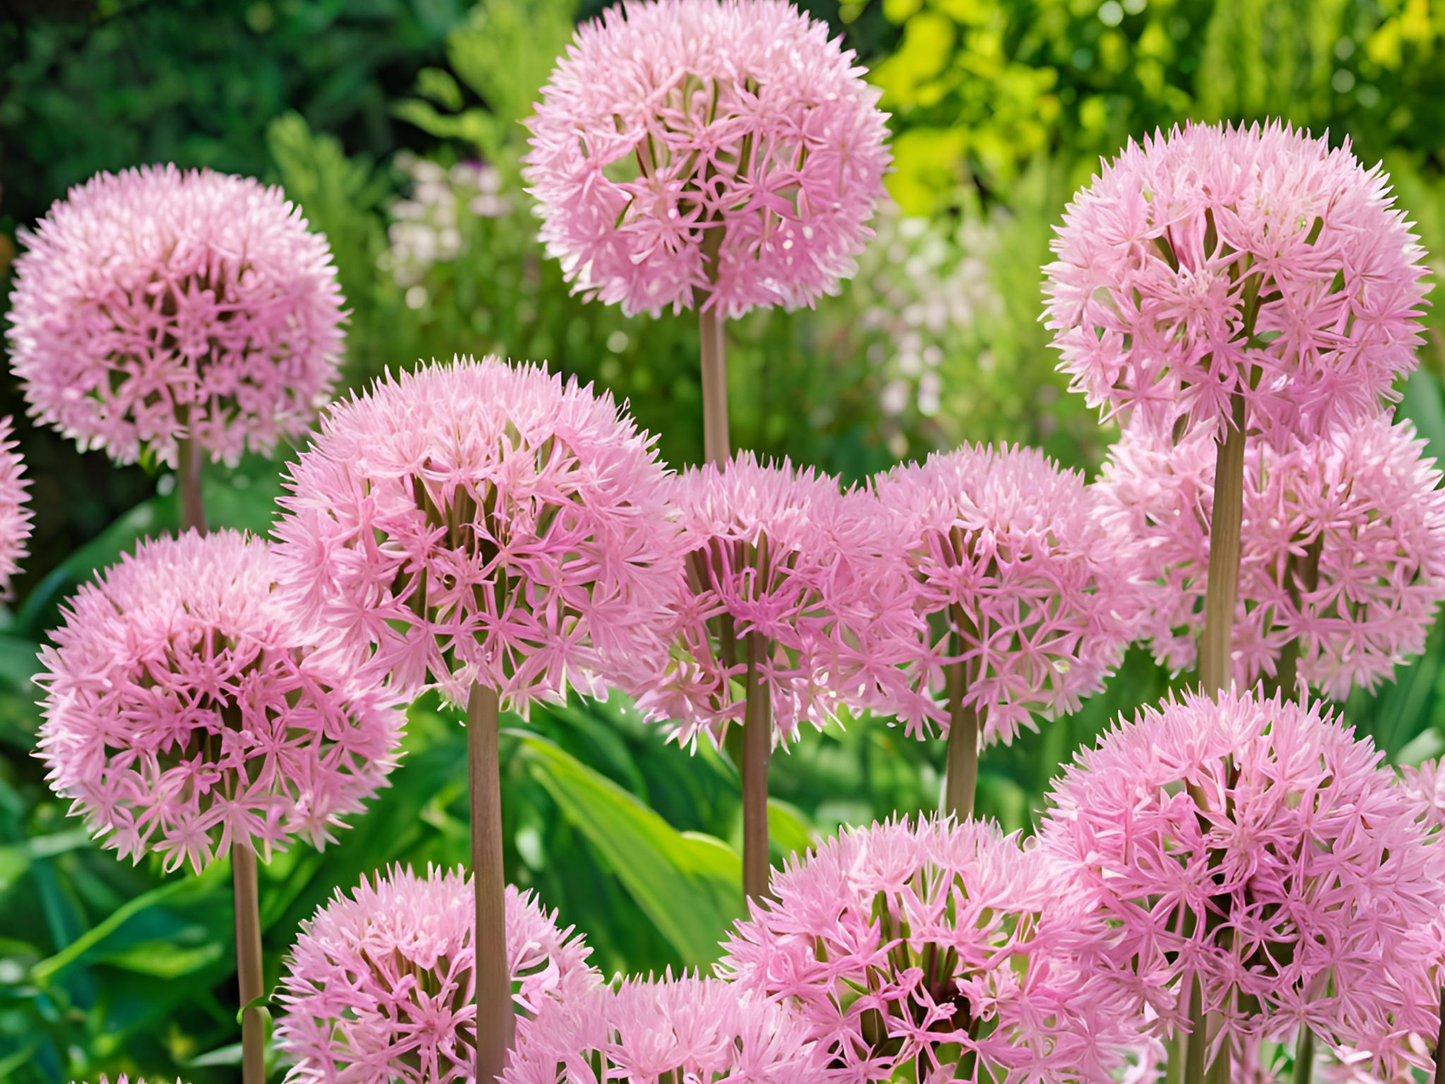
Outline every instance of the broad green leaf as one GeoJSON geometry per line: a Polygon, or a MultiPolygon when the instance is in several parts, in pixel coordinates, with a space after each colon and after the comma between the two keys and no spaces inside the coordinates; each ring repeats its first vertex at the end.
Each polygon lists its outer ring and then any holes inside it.
{"type": "Polygon", "coordinates": [[[106,918],[55,954],[37,963],[31,970],[32,980],[44,982],[98,949],[129,920],[146,910],[159,904],[183,889],[194,885],[194,878],[180,876],[128,901],[106,918]]]}
{"type": "Polygon", "coordinates": [[[801,811],[794,805],[775,798],[768,798],[768,826],[771,848],[785,859],[795,855],[800,857],[808,853],[814,845],[814,834],[801,811]]]}
{"type": "Polygon", "coordinates": [[[570,822],[607,862],[634,900],[676,950],[687,966],[703,966],[716,960],[726,928],[742,913],[741,862],[736,852],[714,837],[678,832],[629,793],[552,744],[527,733],[515,732],[521,757],[570,822]]]}

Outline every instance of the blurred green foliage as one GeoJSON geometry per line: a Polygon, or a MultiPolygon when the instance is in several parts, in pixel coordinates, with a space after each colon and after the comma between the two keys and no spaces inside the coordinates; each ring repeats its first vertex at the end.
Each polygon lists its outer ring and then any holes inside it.
{"type": "MultiPolygon", "coordinates": [[[[1091,468],[1113,436],[1058,379],[1039,318],[1040,267],[1067,197],[1124,139],[1185,120],[1285,118],[1353,140],[1367,162],[1383,158],[1430,251],[1444,254],[1445,10],[1416,0],[819,0],[807,6],[836,27],[870,66],[895,130],[894,198],[854,280],[812,312],[758,312],[729,327],[734,443],[817,464],[849,479],[966,439],[1036,442],[1067,464],[1091,468]]],[[[518,174],[523,118],[577,17],[596,13],[599,0],[304,0],[0,0],[0,119],[0,277],[14,250],[14,232],[89,173],[158,159],[248,173],[281,183],[330,240],[352,312],[345,383],[356,387],[387,367],[462,352],[549,360],[624,397],[673,463],[695,461],[701,450],[696,326],[686,314],[633,318],[574,298],[535,240],[535,220],[518,174]]],[[[34,750],[34,654],[73,588],[144,535],[175,528],[174,479],[112,466],[22,422],[20,434],[34,484],[37,532],[17,602],[0,622],[0,1081],[50,1082],[123,1071],[211,1084],[238,1079],[228,869],[164,876],[152,861],[129,868],[95,847],[47,789],[34,750]]],[[[726,754],[671,748],[621,702],[576,702],[508,720],[504,744],[508,871],[585,932],[604,971],[707,965],[738,903],[738,777],[726,754]]],[[[467,850],[463,737],[455,714],[427,700],[414,706],[404,762],[375,806],[323,855],[300,846],[263,869],[261,890],[269,983],[302,921],[330,895],[391,862],[458,864],[467,850]]],[[[943,751],[870,718],[806,737],[774,760],[772,830],[778,861],[840,825],[935,806],[943,751]]],[[[984,756],[979,807],[1011,829],[1027,829],[1057,768],[1113,718],[1165,693],[1168,679],[1135,651],[1106,691],[1078,713],[984,756]]],[[[1437,634],[1426,657],[1377,695],[1352,697],[1348,717],[1396,760],[1415,760],[1445,749],[1445,677],[1437,634]]],[[[207,500],[215,522],[265,531],[288,452],[207,475],[207,500]]],[[[1439,452],[1445,450],[1438,332],[1402,405],[1439,452]]],[[[0,412],[24,413],[16,387],[6,381],[0,412]]]]}

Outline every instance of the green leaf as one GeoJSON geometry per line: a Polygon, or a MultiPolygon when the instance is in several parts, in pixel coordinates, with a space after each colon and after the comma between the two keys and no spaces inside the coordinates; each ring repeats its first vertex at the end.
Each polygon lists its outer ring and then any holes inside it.
{"type": "Polygon", "coordinates": [[[156,941],[152,940],[129,946],[121,951],[96,957],[99,962],[139,974],[165,979],[174,979],[197,972],[225,956],[225,949],[221,944],[214,942],[187,948],[178,946],[172,941],[156,941]]]}
{"type": "Polygon", "coordinates": [[[112,564],[142,537],[154,537],[175,529],[177,525],[174,503],[161,498],[152,498],[134,507],[116,520],[92,541],[72,552],[64,562],[50,572],[30,593],[16,615],[15,629],[36,640],[53,624],[61,601],[92,576],[96,569],[112,564]]]}
{"type": "Polygon", "coordinates": [[[184,888],[194,885],[195,879],[183,876],[162,885],[128,901],[99,923],[55,954],[37,963],[31,970],[31,978],[37,982],[43,982],[60,973],[100,946],[130,919],[170,897],[184,888]]]}
{"type": "Polygon", "coordinates": [[[768,826],[771,848],[785,859],[794,855],[801,857],[809,852],[814,846],[814,834],[801,811],[796,806],[775,798],[768,798],[768,826]]]}
{"type": "Polygon", "coordinates": [[[0,634],[0,685],[22,696],[31,697],[36,693],[31,679],[39,669],[37,658],[39,646],[33,639],[9,634],[0,634]]]}
{"type": "Polygon", "coordinates": [[[624,887],[688,966],[702,966],[717,960],[720,941],[730,923],[742,914],[741,861],[736,852],[712,836],[679,832],[630,794],[552,744],[525,732],[511,732],[519,741],[519,754],[568,820],[612,868],[624,887]]]}

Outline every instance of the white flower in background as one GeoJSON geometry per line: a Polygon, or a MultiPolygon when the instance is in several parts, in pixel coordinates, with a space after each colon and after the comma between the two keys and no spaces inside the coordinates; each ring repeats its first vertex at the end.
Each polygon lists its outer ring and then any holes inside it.
{"type": "Polygon", "coordinates": [[[450,167],[405,152],[396,157],[396,165],[411,181],[411,195],[391,205],[387,250],[380,259],[382,269],[391,273],[399,285],[408,287],[408,304],[419,297],[418,309],[426,301],[425,292],[418,285],[433,265],[454,261],[461,253],[464,227],[468,218],[498,218],[511,210],[510,202],[500,194],[501,176],[492,165],[476,160],[460,162],[450,167]]]}

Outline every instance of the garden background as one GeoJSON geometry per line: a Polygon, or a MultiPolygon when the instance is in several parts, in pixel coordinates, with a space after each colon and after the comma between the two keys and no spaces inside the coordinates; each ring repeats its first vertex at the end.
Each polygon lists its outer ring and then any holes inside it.
{"type": "MultiPolygon", "coordinates": [[[[858,478],[898,460],[972,440],[1036,443],[1067,465],[1092,470],[1113,433],[1064,388],[1039,322],[1041,266],[1068,195],[1127,138],[1184,120],[1283,118],[1353,143],[1366,164],[1382,159],[1440,274],[1445,262],[1445,5],[1419,0],[823,0],[803,5],[832,24],[869,67],[894,125],[893,198],[856,278],[814,312],[760,311],[729,325],[733,443],[858,478]]],[[[345,382],[356,388],[384,369],[457,352],[539,359],[612,388],[678,466],[702,455],[696,326],[688,316],[624,318],[616,308],[574,300],[535,240],[536,222],[518,176],[525,115],[577,21],[601,9],[591,0],[313,0],[0,0],[0,284],[6,284],[17,231],[90,173],[153,161],[212,167],[280,182],[330,240],[351,314],[345,382]]],[[[175,479],[142,466],[122,469],[20,419],[17,429],[31,480],[36,530],[15,601],[0,610],[0,1081],[53,1082],[122,1071],[209,1084],[238,1077],[229,868],[163,876],[154,857],[133,868],[98,850],[45,785],[35,746],[34,656],[69,592],[140,537],[176,526],[175,479]]],[[[702,748],[690,759],[617,701],[576,703],[503,721],[508,873],[585,932],[605,973],[710,964],[725,924],[740,911],[736,770],[725,756],[702,748]]],[[[468,849],[464,734],[455,719],[425,700],[412,710],[404,764],[378,802],[324,855],[298,845],[261,872],[268,986],[302,920],[336,890],[391,862],[457,865],[468,849]]],[[[775,757],[771,776],[774,861],[839,825],[937,806],[944,745],[915,743],[877,719],[855,720],[775,757]]],[[[1010,828],[1028,828],[1056,767],[1117,714],[1160,697],[1169,679],[1138,652],[1080,714],[983,756],[978,807],[1010,828]]],[[[1352,696],[1347,717],[1399,763],[1445,751],[1445,681],[1438,630],[1427,657],[1374,694],[1352,696]]],[[[278,490],[276,460],[246,459],[236,471],[208,468],[206,505],[215,523],[265,531],[278,490]]],[[[1421,369],[1404,387],[1402,410],[1445,455],[1443,307],[1434,311],[1421,369]]],[[[14,379],[0,380],[0,415],[25,412],[14,379]]]]}

